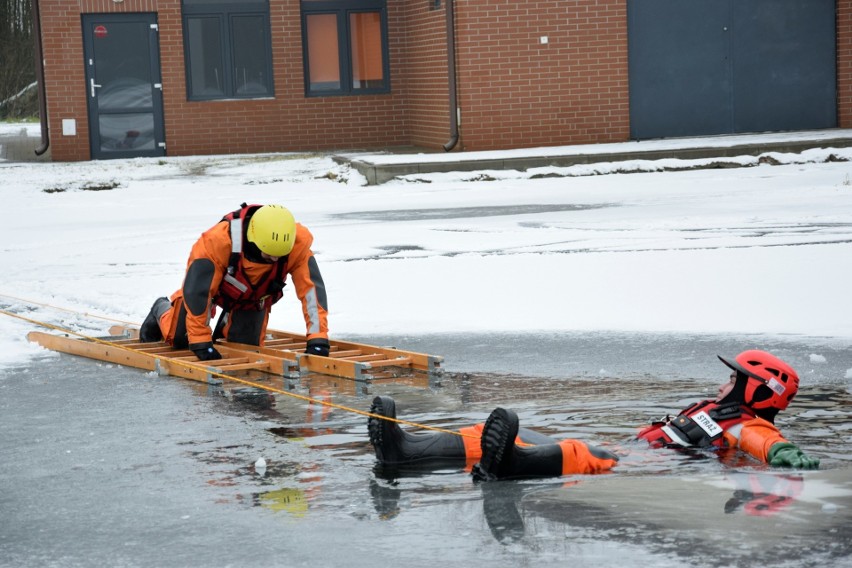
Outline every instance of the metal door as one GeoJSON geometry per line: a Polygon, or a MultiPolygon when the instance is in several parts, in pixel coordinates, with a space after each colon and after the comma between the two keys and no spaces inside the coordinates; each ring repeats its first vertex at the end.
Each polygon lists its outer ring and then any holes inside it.
{"type": "Polygon", "coordinates": [[[732,82],[728,60],[729,14],[721,7],[729,2],[701,0],[629,0],[628,5],[628,52],[631,137],[637,139],[730,133],[732,82]]]}
{"type": "Polygon", "coordinates": [[[634,139],[771,131],[831,128],[837,126],[835,28],[835,0],[628,0],[628,52],[631,134],[634,139]]]}
{"type": "Polygon", "coordinates": [[[733,36],[732,51],[732,71],[736,81],[737,94],[733,108],[733,132],[750,132],[831,128],[837,126],[835,28],[835,0],[749,0],[733,2],[732,18],[737,27],[733,36]]]}
{"type": "Polygon", "coordinates": [[[91,154],[92,159],[103,159],[165,155],[164,125],[157,24],[155,14],[134,14],[99,14],[83,15],[84,46],[91,154]]]}

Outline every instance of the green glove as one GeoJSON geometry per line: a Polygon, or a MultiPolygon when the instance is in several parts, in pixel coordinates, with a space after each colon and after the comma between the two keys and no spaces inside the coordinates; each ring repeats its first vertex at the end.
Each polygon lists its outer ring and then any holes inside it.
{"type": "Polygon", "coordinates": [[[779,442],[772,445],[768,454],[768,463],[773,466],[790,467],[800,469],[818,469],[820,461],[818,458],[812,458],[805,455],[795,444],[783,442],[779,442]]]}

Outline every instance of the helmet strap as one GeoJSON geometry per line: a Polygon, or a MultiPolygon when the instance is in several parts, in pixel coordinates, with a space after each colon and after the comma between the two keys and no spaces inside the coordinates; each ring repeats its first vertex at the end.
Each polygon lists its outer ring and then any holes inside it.
{"type": "Polygon", "coordinates": [[[746,387],[748,380],[748,376],[736,370],[736,379],[734,386],[726,396],[718,402],[721,404],[731,403],[735,402],[739,404],[746,404],[745,397],[746,387]]]}
{"type": "Polygon", "coordinates": [[[779,409],[772,407],[768,407],[770,408],[756,409],[752,408],[752,411],[759,417],[769,422],[774,424],[775,416],[776,418],[779,409]]]}
{"type": "Polygon", "coordinates": [[[262,256],[261,250],[253,243],[246,240],[244,244],[243,256],[250,261],[257,263],[262,263],[271,264],[270,261],[265,260],[262,256]]]}

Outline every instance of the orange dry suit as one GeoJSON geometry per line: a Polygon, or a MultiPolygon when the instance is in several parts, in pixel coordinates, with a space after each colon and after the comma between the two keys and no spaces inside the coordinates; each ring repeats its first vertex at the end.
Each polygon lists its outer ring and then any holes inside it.
{"type": "Polygon", "coordinates": [[[256,247],[245,238],[249,218],[261,205],[245,205],[241,209],[227,215],[218,223],[202,234],[191,250],[183,286],[171,296],[171,308],[159,317],[159,324],[165,341],[178,349],[203,345],[221,337],[231,341],[255,345],[263,345],[271,306],[282,298],[287,275],[291,278],[303,307],[307,339],[328,339],[327,304],[325,288],[317,263],[311,250],[313,236],[307,228],[297,223],[293,247],[289,255],[272,262],[264,261],[256,247]],[[209,321],[215,314],[217,305],[224,311],[213,332],[209,321]]]}
{"type": "Polygon", "coordinates": [[[776,443],[781,442],[787,443],[774,424],[758,416],[748,407],[737,402],[721,403],[711,400],[705,400],[696,403],[681,412],[677,417],[654,423],[644,428],[637,434],[637,438],[647,440],[653,447],[697,447],[738,448],[761,461],[768,464],[769,449],[776,443]]]}
{"type": "MultiPolygon", "coordinates": [[[[406,431],[395,425],[384,424],[385,431],[376,454],[383,464],[394,466],[406,465],[411,466],[417,465],[422,467],[436,464],[464,466],[466,472],[482,458],[481,439],[484,422],[471,426],[462,428],[455,433],[432,431],[406,431]]],[[[558,442],[547,436],[522,427],[515,440],[516,458],[513,462],[513,475],[534,476],[557,476],[573,474],[588,474],[609,471],[617,462],[617,457],[607,451],[574,439],[568,439],[558,442]]]]}
{"type": "MultiPolygon", "coordinates": [[[[608,451],[575,439],[565,439],[557,442],[543,435],[521,428],[516,438],[509,470],[512,477],[544,476],[553,477],[565,475],[602,473],[611,469],[617,464],[617,457],[608,451]]],[[[459,430],[465,436],[463,439],[468,465],[479,462],[482,456],[481,439],[484,422],[459,430]]]]}

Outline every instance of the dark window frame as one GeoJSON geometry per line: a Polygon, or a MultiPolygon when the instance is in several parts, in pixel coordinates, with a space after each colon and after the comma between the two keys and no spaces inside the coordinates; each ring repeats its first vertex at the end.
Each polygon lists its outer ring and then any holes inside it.
{"type": "Polygon", "coordinates": [[[270,18],[269,11],[269,0],[258,0],[246,2],[213,0],[209,2],[202,0],[188,1],[182,0],[182,26],[184,37],[184,54],[187,100],[194,101],[269,99],[275,96],[270,18]],[[220,39],[219,54],[223,63],[223,94],[208,95],[192,93],[192,70],[189,25],[190,19],[215,19],[219,22],[220,39]],[[268,79],[267,90],[262,93],[238,94],[236,85],[234,23],[234,17],[259,17],[263,20],[264,42],[263,49],[266,55],[264,69],[268,79]]]}
{"type": "Polygon", "coordinates": [[[301,0],[301,21],[303,52],[303,63],[306,97],[351,96],[386,94],[391,92],[388,31],[387,0],[301,0]],[[352,88],[353,68],[350,43],[349,15],[355,13],[374,13],[379,12],[380,18],[382,61],[382,71],[385,83],[380,87],[368,88],[352,88]],[[320,14],[333,14],[337,16],[338,52],[340,71],[340,89],[311,90],[307,26],[307,16],[320,14]]]}

